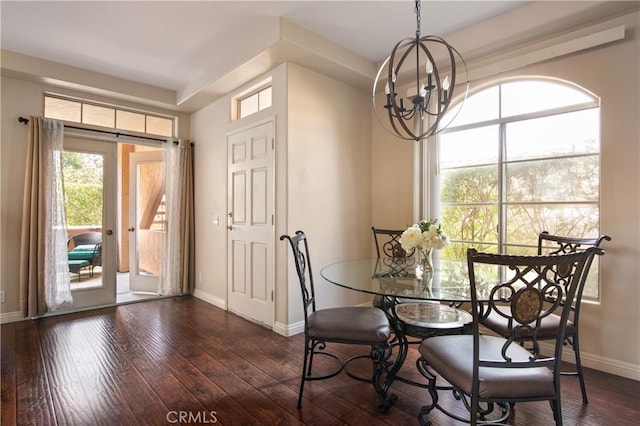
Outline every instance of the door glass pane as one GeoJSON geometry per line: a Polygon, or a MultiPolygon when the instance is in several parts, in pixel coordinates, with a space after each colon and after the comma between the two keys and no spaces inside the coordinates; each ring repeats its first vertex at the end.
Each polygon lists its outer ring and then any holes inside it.
{"type": "Polygon", "coordinates": [[[136,189],[137,193],[136,216],[137,238],[135,245],[137,263],[134,267],[136,274],[152,276],[158,276],[160,271],[160,263],[162,255],[164,232],[158,229],[156,222],[159,214],[164,208],[163,200],[164,194],[164,170],[162,162],[145,162],[138,164],[137,172],[137,182],[136,189]]]}
{"type": "Polygon", "coordinates": [[[63,152],[63,167],[65,202],[68,235],[70,239],[68,246],[69,252],[68,256],[72,290],[102,286],[101,259],[101,247],[94,246],[101,241],[87,237],[93,232],[102,233],[104,189],[104,158],[101,154],[67,151],[63,152]],[[74,243],[73,238],[77,237],[74,243]]]}

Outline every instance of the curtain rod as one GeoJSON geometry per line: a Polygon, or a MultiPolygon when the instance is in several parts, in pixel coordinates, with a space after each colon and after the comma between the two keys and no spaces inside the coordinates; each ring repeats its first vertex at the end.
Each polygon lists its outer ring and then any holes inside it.
{"type": "MultiPolygon", "coordinates": [[[[103,133],[115,135],[117,137],[123,136],[142,139],[157,141],[165,143],[171,139],[164,139],[142,136],[135,135],[105,130],[86,128],[68,125],[64,125],[64,128],[68,128],[73,129],[103,133]]],[[[19,122],[28,125],[30,119],[20,116],[18,119],[19,122]]],[[[179,144],[179,140],[172,140],[175,145],[179,144]]]]}

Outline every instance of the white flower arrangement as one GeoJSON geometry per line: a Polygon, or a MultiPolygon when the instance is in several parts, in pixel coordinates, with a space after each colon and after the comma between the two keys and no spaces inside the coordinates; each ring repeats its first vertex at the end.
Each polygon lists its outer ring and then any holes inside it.
{"type": "Polygon", "coordinates": [[[442,229],[436,218],[428,221],[422,220],[420,222],[409,227],[403,232],[400,239],[400,243],[403,249],[408,251],[414,248],[424,251],[431,249],[441,249],[450,244],[450,240],[447,234],[442,229]]]}

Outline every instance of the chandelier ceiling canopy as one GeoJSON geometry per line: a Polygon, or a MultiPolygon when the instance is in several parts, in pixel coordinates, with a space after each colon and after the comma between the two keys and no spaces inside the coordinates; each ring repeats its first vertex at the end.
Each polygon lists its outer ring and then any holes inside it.
{"type": "MultiPolygon", "coordinates": [[[[418,141],[440,132],[453,120],[442,124],[442,119],[449,109],[457,83],[457,70],[456,63],[458,59],[462,65],[465,79],[468,75],[465,61],[457,50],[440,37],[432,35],[421,36],[421,7],[420,0],[415,0],[416,26],[415,37],[406,38],[397,43],[378,71],[373,86],[373,109],[378,120],[388,132],[402,139],[418,141]],[[412,72],[415,77],[415,86],[404,95],[398,94],[396,85],[400,86],[399,77],[412,72]],[[379,82],[386,79],[384,111],[379,111],[380,107],[376,105],[376,94],[379,82]]],[[[469,90],[469,82],[467,78],[464,98],[469,90]]]]}

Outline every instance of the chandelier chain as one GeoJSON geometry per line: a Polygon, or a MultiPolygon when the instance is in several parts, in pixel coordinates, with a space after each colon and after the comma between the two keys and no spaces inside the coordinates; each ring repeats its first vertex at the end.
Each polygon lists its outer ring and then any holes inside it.
{"type": "Polygon", "coordinates": [[[417,28],[416,31],[416,37],[420,39],[421,29],[421,13],[420,15],[421,9],[421,5],[420,0],[416,0],[415,3],[416,23],[417,28]]]}

